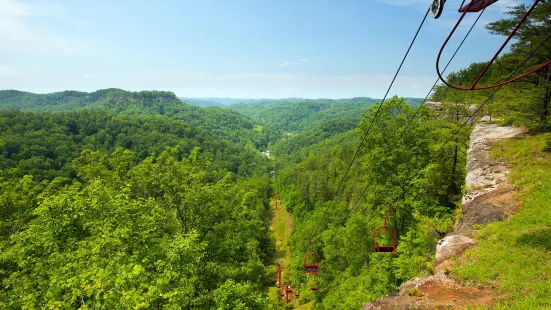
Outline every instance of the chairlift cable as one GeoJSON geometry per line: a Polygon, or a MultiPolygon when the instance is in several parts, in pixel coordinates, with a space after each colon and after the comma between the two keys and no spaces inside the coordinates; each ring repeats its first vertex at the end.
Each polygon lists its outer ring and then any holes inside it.
{"type": "MultiPolygon", "coordinates": [[[[402,131],[400,135],[400,139],[402,138],[405,132],[406,132],[410,125],[418,114],[421,108],[426,102],[434,89],[440,80],[438,76],[437,78],[433,85],[422,102],[416,110],[414,114],[409,120],[406,126],[402,131]]],[[[485,9],[483,9],[474,22],[465,36],[444,68],[442,72],[443,75],[446,70],[451,63],[456,55],[479,20],[483,13],[484,13],[485,9]]]]}
{"type": "MultiPolygon", "coordinates": [[[[349,172],[354,162],[358,155],[364,141],[367,136],[385,101],[405,61],[423,26],[428,16],[430,11],[430,7],[429,7],[416,32],[401,62],[386,92],[384,97],[375,113],[375,114],[372,120],[360,142],[344,174],[341,179],[337,188],[329,201],[333,201],[336,197],[343,184],[345,179],[349,172]]],[[[323,215],[321,219],[318,224],[313,231],[315,232],[324,221],[328,213],[329,207],[327,206],[323,215]]]]}
{"type": "MultiPolygon", "coordinates": [[[[472,115],[466,120],[462,124],[445,142],[435,153],[436,156],[459,132],[466,124],[470,122],[473,117],[486,105],[503,86],[504,85],[499,85],[495,90],[483,103],[478,109],[474,111],[472,115]]],[[[527,57],[525,59],[511,74],[508,79],[510,78],[525,65],[546,42],[551,38],[551,33],[545,40],[541,42],[539,46],[527,57]]],[[[346,222],[352,211],[357,204],[368,189],[369,185],[368,183],[363,191],[361,196],[358,198],[354,204],[349,210],[342,224],[338,226],[336,231],[333,234],[329,241],[332,241],[334,237],[338,231],[346,222]]],[[[421,171],[426,168],[426,165],[419,170],[409,179],[413,179],[421,171]]],[[[373,215],[369,220],[370,222],[377,213],[375,211],[373,215]]]]}
{"type": "MultiPolygon", "coordinates": [[[[403,136],[403,135],[407,130],[419,112],[421,108],[426,102],[433,90],[440,80],[440,78],[437,78],[433,85],[420,105],[416,110],[413,116],[409,120],[406,126],[402,131],[400,135],[400,140],[403,136]]],[[[472,25],[467,33],[451,57],[443,70],[445,72],[464,43],[471,32],[474,28],[481,17],[485,10],[482,10],[475,21],[472,25]]],[[[364,189],[359,197],[348,211],[343,222],[344,223],[347,221],[352,211],[356,206],[366,192],[369,186],[369,183],[364,189]]],[[[337,229],[329,240],[331,241],[334,237],[340,228],[341,226],[340,224],[337,229]]],[[[368,222],[372,220],[376,214],[374,211],[374,215],[370,218],[368,222]]]]}

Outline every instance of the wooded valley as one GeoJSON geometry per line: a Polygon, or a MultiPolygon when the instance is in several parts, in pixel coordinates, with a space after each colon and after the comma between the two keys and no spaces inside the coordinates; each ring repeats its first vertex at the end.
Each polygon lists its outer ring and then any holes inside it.
{"type": "MultiPolygon", "coordinates": [[[[365,97],[349,99],[295,99],[236,103],[205,107],[188,104],[171,92],[104,89],[89,93],[73,91],[40,94],[11,90],[0,90],[0,309],[129,309],[279,309],[285,306],[281,298],[268,292],[276,283],[276,238],[270,226],[273,215],[271,200],[275,192],[293,219],[288,265],[282,279],[301,292],[297,304],[316,309],[358,309],[364,304],[396,291],[405,280],[433,273],[435,244],[452,229],[461,214],[461,198],[464,192],[467,148],[472,127],[481,116],[489,116],[496,123],[526,127],[537,138],[538,154],[551,152],[550,123],[551,71],[550,65],[528,77],[493,90],[463,91],[437,85],[428,99],[438,103],[428,104],[421,98],[404,98],[397,95],[383,101],[365,97]],[[388,225],[397,230],[397,254],[384,255],[373,251],[372,232],[382,225],[391,203],[388,225]],[[315,278],[303,271],[306,253],[319,254],[320,272],[315,278]]],[[[545,0],[530,18],[531,24],[518,33],[510,50],[499,57],[480,83],[489,84],[503,82],[532,53],[522,71],[551,59],[549,43],[551,2],[545,0]]],[[[448,82],[467,87],[486,63],[474,63],[469,67],[447,75],[448,82]]],[[[505,35],[526,8],[521,5],[511,10],[506,18],[486,26],[492,34],[505,35]]],[[[472,268],[455,271],[465,282],[479,276],[472,268]]],[[[197,105],[217,105],[210,100],[195,100],[197,105]]],[[[544,299],[529,305],[540,307],[550,304],[544,299]]],[[[551,292],[551,285],[545,285],[541,292],[551,292]]]]}

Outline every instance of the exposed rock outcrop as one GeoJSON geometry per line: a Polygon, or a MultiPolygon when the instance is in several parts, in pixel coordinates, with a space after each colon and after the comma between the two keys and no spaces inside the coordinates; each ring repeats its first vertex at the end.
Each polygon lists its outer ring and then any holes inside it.
{"type": "MultiPolygon", "coordinates": [[[[522,136],[528,131],[524,128],[512,127],[505,127],[487,123],[484,118],[473,130],[470,137],[470,144],[467,153],[467,167],[466,186],[467,192],[462,199],[462,216],[453,232],[440,241],[439,245],[451,236],[458,236],[466,238],[472,237],[479,228],[492,222],[502,220],[514,210],[514,188],[507,180],[509,170],[506,163],[492,159],[490,151],[498,141],[522,136]]],[[[474,245],[474,241],[466,246],[452,255],[448,253],[446,247],[437,246],[436,253],[436,263],[435,272],[445,271],[452,263],[447,260],[454,260],[467,248],[474,245]],[[438,260],[439,257],[446,257],[446,259],[438,260]]]]}
{"type": "Polygon", "coordinates": [[[459,256],[467,249],[475,245],[475,232],[482,226],[492,222],[504,219],[515,210],[514,193],[514,188],[507,180],[509,171],[506,163],[493,160],[490,151],[496,143],[504,139],[519,137],[527,132],[525,128],[505,127],[487,123],[485,118],[480,123],[476,125],[471,135],[469,148],[467,154],[467,168],[466,185],[467,191],[462,200],[462,217],[458,222],[454,231],[439,241],[436,249],[435,266],[435,275],[425,278],[415,278],[403,284],[400,288],[399,294],[387,296],[375,302],[365,305],[362,309],[452,309],[465,308],[469,306],[485,306],[492,302],[493,291],[475,287],[464,287],[455,281],[447,277],[446,272],[451,269],[459,256]]]}
{"type": "Polygon", "coordinates": [[[462,217],[456,226],[455,233],[472,236],[477,229],[482,226],[495,221],[500,221],[506,218],[506,216],[514,211],[515,207],[515,202],[513,198],[514,188],[510,183],[505,181],[496,185],[491,186],[468,194],[463,197],[462,210],[463,212],[462,217]]]}
{"type": "Polygon", "coordinates": [[[456,257],[464,252],[466,249],[475,244],[474,240],[468,237],[460,235],[448,235],[439,241],[436,248],[436,255],[435,260],[436,266],[451,258],[456,257]]]}
{"type": "Polygon", "coordinates": [[[425,104],[426,107],[435,111],[438,112],[442,111],[441,103],[439,102],[426,101],[425,104]]]}
{"type": "Polygon", "coordinates": [[[515,127],[502,127],[495,124],[478,123],[475,127],[470,137],[470,143],[467,155],[467,167],[466,186],[469,192],[481,187],[485,187],[497,184],[506,181],[509,172],[505,163],[491,160],[490,149],[498,142],[502,140],[520,136],[526,133],[526,129],[515,127]]]}
{"type": "Polygon", "coordinates": [[[469,307],[479,306],[488,304],[492,301],[493,293],[491,290],[475,287],[464,287],[440,274],[426,278],[416,278],[405,283],[401,287],[400,294],[385,297],[377,301],[363,306],[361,310],[390,309],[465,309],[469,307]]]}

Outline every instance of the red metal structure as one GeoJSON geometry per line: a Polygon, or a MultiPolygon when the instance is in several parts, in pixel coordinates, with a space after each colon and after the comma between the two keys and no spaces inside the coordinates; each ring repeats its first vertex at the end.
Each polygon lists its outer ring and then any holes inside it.
{"type": "Polygon", "coordinates": [[[292,286],[290,285],[285,285],[285,294],[286,304],[289,304],[289,295],[293,293],[292,286]]]}
{"type": "Polygon", "coordinates": [[[278,265],[277,274],[277,276],[276,285],[278,289],[281,288],[281,276],[283,269],[282,267],[278,265]]]}
{"type": "MultiPolygon", "coordinates": [[[[541,0],[535,0],[531,7],[524,15],[512,31],[499,49],[485,67],[479,74],[469,87],[463,87],[451,84],[444,79],[441,72],[440,73],[439,63],[443,50],[449,41],[463,19],[468,12],[478,12],[498,1],[496,0],[474,0],[462,7],[458,10],[463,13],[443,44],[438,54],[436,65],[437,74],[442,81],[449,87],[460,90],[483,90],[498,87],[521,79],[551,64],[551,59],[539,66],[515,77],[495,84],[484,86],[476,86],[492,64],[509,42],[513,38],[517,31],[541,0]]],[[[433,0],[433,5],[434,7],[434,2],[439,0],[433,0]]]]}
{"type": "Polygon", "coordinates": [[[474,0],[472,1],[466,5],[461,7],[458,11],[463,13],[463,12],[467,11],[468,12],[479,12],[494,3],[498,1],[499,0],[474,0]]]}
{"type": "Polygon", "coordinates": [[[372,235],[372,248],[374,252],[385,253],[396,253],[396,239],[397,241],[396,231],[394,228],[387,226],[387,218],[391,213],[391,203],[389,202],[388,212],[384,217],[384,225],[379,227],[375,229],[372,235]],[[391,242],[387,242],[390,238],[391,242]]]}
{"type": "Polygon", "coordinates": [[[318,254],[314,252],[312,242],[312,237],[310,236],[311,253],[305,255],[304,260],[304,272],[307,274],[315,274],[313,275],[319,274],[320,268],[320,258],[318,254]]]}
{"type": "Polygon", "coordinates": [[[273,199],[275,203],[275,209],[278,210],[278,199],[279,201],[278,196],[276,193],[273,193],[273,199]]]}
{"type": "Polygon", "coordinates": [[[309,290],[312,291],[319,291],[319,283],[316,279],[315,274],[314,277],[312,281],[311,280],[309,286],[310,286],[309,290]]]}
{"type": "MultiPolygon", "coordinates": [[[[484,9],[499,0],[473,0],[464,6],[465,0],[463,1],[458,12],[462,13],[465,12],[478,12],[484,9]]],[[[431,5],[430,10],[432,17],[436,19],[439,18],[443,10],[444,5],[447,0],[433,0],[431,5]]]]}

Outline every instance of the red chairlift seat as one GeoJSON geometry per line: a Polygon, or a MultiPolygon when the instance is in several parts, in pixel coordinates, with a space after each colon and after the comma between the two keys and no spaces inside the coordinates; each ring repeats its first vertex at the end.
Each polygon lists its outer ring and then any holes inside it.
{"type": "Polygon", "coordinates": [[[285,294],[286,304],[289,304],[289,295],[293,294],[293,289],[291,285],[286,284],[285,287],[285,294]]]}
{"type": "Polygon", "coordinates": [[[381,253],[396,253],[396,243],[397,239],[396,230],[393,228],[386,225],[387,218],[391,212],[391,204],[389,201],[389,206],[387,214],[384,217],[384,225],[376,228],[372,235],[372,248],[374,252],[381,253]]]}
{"type": "Polygon", "coordinates": [[[309,287],[310,285],[309,290],[312,291],[319,291],[319,283],[316,279],[314,275],[314,278],[311,282],[310,280],[309,287]]]}
{"type": "Polygon", "coordinates": [[[305,255],[303,263],[304,263],[304,272],[307,274],[312,274],[314,275],[319,274],[320,268],[320,258],[318,254],[313,251],[312,241],[312,237],[310,236],[311,253],[305,255]],[[306,261],[310,260],[310,262],[306,261]]]}
{"type": "Polygon", "coordinates": [[[316,260],[317,258],[319,262],[319,255],[318,255],[314,253],[309,253],[311,254],[307,254],[304,259],[304,272],[307,274],[319,274],[320,267],[319,263],[307,263],[306,261],[308,257],[316,257],[316,260]]]}
{"type": "Polygon", "coordinates": [[[384,253],[392,253],[396,251],[396,246],[392,245],[393,246],[375,246],[374,249],[375,252],[384,253]]]}

